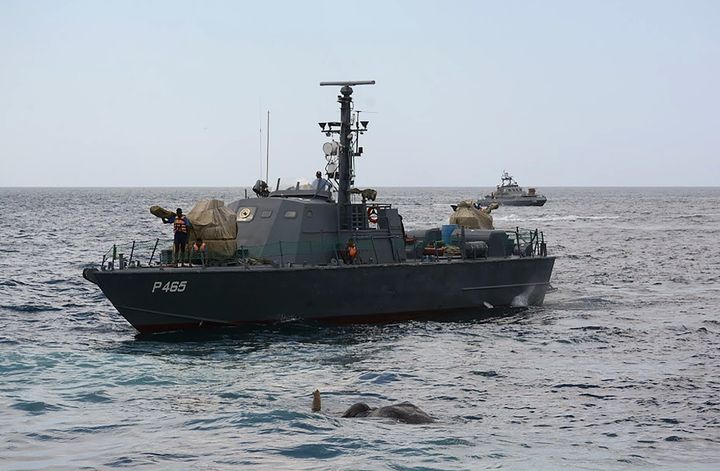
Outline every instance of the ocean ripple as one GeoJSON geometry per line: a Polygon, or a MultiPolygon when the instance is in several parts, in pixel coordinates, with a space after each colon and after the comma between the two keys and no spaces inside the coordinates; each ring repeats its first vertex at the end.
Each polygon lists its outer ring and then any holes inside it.
{"type": "MultiPolygon", "coordinates": [[[[81,278],[82,267],[99,259],[120,237],[166,238],[169,230],[146,211],[150,204],[187,207],[207,195],[231,201],[244,193],[239,188],[124,189],[0,189],[0,213],[16,227],[0,224],[0,239],[23,242],[0,249],[0,379],[0,455],[3,469],[399,469],[714,469],[720,437],[720,319],[720,259],[711,252],[720,236],[720,189],[623,189],[548,188],[549,201],[544,208],[501,208],[493,213],[497,226],[540,228],[557,263],[545,306],[498,312],[498,316],[382,325],[332,326],[300,320],[279,325],[140,337],[117,313],[99,290],[81,278]],[[409,400],[438,420],[422,427],[381,419],[340,417],[351,404],[364,401],[373,407],[409,400]],[[309,410],[314,389],[322,391],[322,412],[309,410]],[[59,221],[71,221],[82,230],[68,237],[59,221]],[[107,224],[110,210],[128,234],[107,224]]],[[[396,202],[408,229],[445,223],[451,202],[486,193],[485,189],[380,189],[382,200],[396,202]]]]}

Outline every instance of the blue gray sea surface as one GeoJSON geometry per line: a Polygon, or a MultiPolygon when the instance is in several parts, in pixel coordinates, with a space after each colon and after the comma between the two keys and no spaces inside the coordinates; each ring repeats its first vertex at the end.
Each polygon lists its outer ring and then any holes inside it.
{"type": "MultiPolygon", "coordinates": [[[[243,196],[244,188],[21,189],[0,190],[0,469],[368,469],[416,470],[513,469],[719,469],[720,454],[720,188],[542,188],[550,201],[542,208],[501,208],[494,213],[496,226],[542,229],[550,254],[558,256],[546,305],[484,319],[343,326],[301,322],[221,331],[201,336],[162,335],[140,338],[81,271],[116,242],[169,237],[170,228],[148,213],[151,204],[190,209],[195,201],[208,196],[230,201],[243,196]],[[374,406],[409,400],[438,419],[431,425],[406,425],[383,419],[342,419],[340,414],[359,400],[374,406]],[[311,392],[317,388],[323,393],[323,413],[311,413],[311,392]]],[[[486,194],[482,188],[380,188],[379,199],[397,204],[409,229],[446,223],[453,202],[486,194]]],[[[244,303],[240,286],[237,301],[244,303]]]]}

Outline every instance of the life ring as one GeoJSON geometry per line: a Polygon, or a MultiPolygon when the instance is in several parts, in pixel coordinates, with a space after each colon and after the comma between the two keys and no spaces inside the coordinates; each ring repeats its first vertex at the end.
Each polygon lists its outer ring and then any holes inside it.
{"type": "Polygon", "coordinates": [[[378,215],[377,208],[373,206],[372,206],[368,208],[367,213],[368,220],[369,222],[374,224],[378,222],[378,215]]]}

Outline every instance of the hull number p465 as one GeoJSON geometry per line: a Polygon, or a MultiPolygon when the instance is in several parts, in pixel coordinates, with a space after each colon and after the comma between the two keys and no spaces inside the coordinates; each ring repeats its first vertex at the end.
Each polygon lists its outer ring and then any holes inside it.
{"type": "Polygon", "coordinates": [[[187,285],[187,281],[169,281],[164,283],[160,281],[154,281],[151,293],[155,293],[157,291],[162,291],[166,293],[179,293],[185,291],[187,285]]]}

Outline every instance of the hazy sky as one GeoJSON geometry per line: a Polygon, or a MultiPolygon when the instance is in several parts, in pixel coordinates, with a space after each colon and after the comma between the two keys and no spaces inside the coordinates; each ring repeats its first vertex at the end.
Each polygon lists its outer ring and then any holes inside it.
{"type": "Polygon", "coordinates": [[[271,110],[270,180],[309,178],[324,165],[318,121],[338,120],[337,88],[318,87],[320,80],[376,79],[377,85],[355,88],[356,109],[367,111],[371,131],[362,138],[365,154],[357,163],[357,186],[492,186],[506,168],[525,186],[592,185],[720,185],[720,1],[379,1],[343,2],[286,1],[0,1],[0,186],[247,186],[261,175],[266,110],[271,110]]]}

